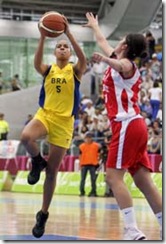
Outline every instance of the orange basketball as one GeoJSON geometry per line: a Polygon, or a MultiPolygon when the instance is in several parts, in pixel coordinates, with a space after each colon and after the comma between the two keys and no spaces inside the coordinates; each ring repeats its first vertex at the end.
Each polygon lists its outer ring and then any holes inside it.
{"type": "Polygon", "coordinates": [[[64,32],[65,28],[65,23],[63,18],[61,14],[57,12],[51,11],[50,12],[46,12],[41,18],[39,22],[39,27],[42,32],[45,36],[53,38],[58,36],[62,34],[64,32]]]}

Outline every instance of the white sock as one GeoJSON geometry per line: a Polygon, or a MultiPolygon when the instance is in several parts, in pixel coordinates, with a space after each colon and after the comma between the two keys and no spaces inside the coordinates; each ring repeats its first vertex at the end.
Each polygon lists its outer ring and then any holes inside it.
{"type": "Polygon", "coordinates": [[[155,214],[156,217],[161,228],[162,228],[162,212],[158,212],[160,213],[155,214]]]}
{"type": "Polygon", "coordinates": [[[123,215],[124,221],[124,225],[127,229],[127,227],[132,227],[130,226],[135,227],[137,228],[137,226],[135,214],[134,209],[133,207],[128,207],[130,208],[126,208],[121,210],[123,215]]]}

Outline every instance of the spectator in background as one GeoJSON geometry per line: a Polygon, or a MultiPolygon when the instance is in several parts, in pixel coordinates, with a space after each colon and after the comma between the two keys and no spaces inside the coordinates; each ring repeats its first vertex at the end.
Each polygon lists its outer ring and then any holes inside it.
{"type": "MultiPolygon", "coordinates": [[[[101,93],[100,93],[97,98],[95,102],[95,107],[102,108],[104,108],[105,107],[104,102],[103,94],[101,93]]],[[[101,85],[100,84],[100,86],[101,86],[101,85]]]]}
{"type": "Polygon", "coordinates": [[[17,74],[16,73],[11,81],[11,85],[12,91],[16,91],[21,89],[19,78],[19,75],[17,74]]]}
{"type": "Polygon", "coordinates": [[[91,191],[88,196],[93,197],[93,196],[96,197],[97,196],[96,187],[96,170],[99,165],[99,151],[101,147],[101,145],[93,141],[93,137],[92,133],[88,132],[85,135],[84,142],[80,144],[79,148],[80,152],[80,161],[81,173],[80,192],[80,196],[84,196],[85,194],[85,183],[88,171],[89,171],[91,178],[91,187],[92,187],[91,191]]]}
{"type": "Polygon", "coordinates": [[[150,126],[151,125],[151,121],[148,117],[147,113],[145,111],[141,111],[141,114],[147,126],[150,126]]]}
{"type": "Polygon", "coordinates": [[[148,154],[150,151],[150,147],[153,136],[153,133],[154,135],[153,129],[151,125],[150,125],[147,127],[148,131],[148,137],[147,146],[147,150],[148,154]]]}
{"type": "Polygon", "coordinates": [[[90,98],[86,105],[86,109],[85,107],[84,111],[87,112],[88,116],[90,116],[90,118],[94,118],[93,117],[95,114],[95,109],[93,105],[93,103],[91,99],[90,98]]]}
{"type": "Polygon", "coordinates": [[[105,136],[109,131],[110,133],[110,121],[105,110],[104,112],[103,110],[102,114],[103,118],[102,116],[102,120],[103,132],[105,136]]]}
{"type": "Polygon", "coordinates": [[[157,114],[156,119],[158,119],[159,122],[162,127],[162,103],[160,103],[160,107],[157,114]]]}
{"type": "Polygon", "coordinates": [[[81,128],[81,130],[79,134],[81,140],[82,137],[83,139],[84,137],[87,131],[88,133],[89,130],[88,125],[84,124],[83,124],[81,128]]]}
{"type": "MultiPolygon", "coordinates": [[[[143,80],[144,81],[148,79],[149,80],[151,81],[149,82],[153,82],[152,78],[152,74],[151,67],[152,60],[148,60],[148,61],[143,62],[142,66],[139,68],[141,76],[143,80]]],[[[141,86],[142,88],[142,83],[141,86]]]]}
{"type": "Polygon", "coordinates": [[[99,86],[101,83],[104,72],[107,65],[103,62],[97,63],[99,62],[95,62],[93,59],[93,69],[95,76],[96,83],[97,87],[97,94],[99,94],[99,86]]]}
{"type": "Polygon", "coordinates": [[[79,115],[79,121],[77,129],[78,136],[82,137],[80,138],[84,137],[84,134],[89,130],[88,127],[89,121],[89,117],[87,112],[83,111],[84,112],[80,112],[79,115]]]}
{"type": "Polygon", "coordinates": [[[160,123],[158,119],[157,119],[153,121],[152,124],[153,131],[159,134],[161,131],[161,127],[160,123]]]}
{"type": "Polygon", "coordinates": [[[103,138],[103,133],[104,127],[103,129],[103,124],[99,119],[97,115],[94,115],[92,119],[92,123],[90,124],[89,129],[93,134],[96,141],[99,141],[102,136],[103,138]]]}
{"type": "Polygon", "coordinates": [[[148,153],[151,154],[160,154],[160,149],[161,143],[160,136],[160,132],[157,132],[153,130],[150,140],[149,142],[148,140],[148,153]]]}
{"type": "Polygon", "coordinates": [[[148,74],[143,81],[141,87],[142,87],[147,90],[153,87],[153,80],[152,79],[148,74]]]}
{"type": "Polygon", "coordinates": [[[155,52],[155,46],[156,42],[154,37],[152,33],[149,31],[147,31],[146,34],[147,45],[148,53],[148,58],[151,59],[152,59],[153,52],[154,54],[155,52]]]}
{"type": "Polygon", "coordinates": [[[7,121],[5,120],[4,119],[4,114],[2,113],[0,113],[0,140],[7,140],[7,138],[9,130],[9,125],[7,121]]]}
{"type": "Polygon", "coordinates": [[[148,98],[146,89],[141,88],[139,93],[138,96],[138,103],[141,110],[142,112],[144,110],[145,102],[150,99],[148,98]]]}
{"type": "Polygon", "coordinates": [[[152,56],[151,66],[150,69],[151,67],[151,72],[153,81],[154,81],[157,79],[161,80],[159,79],[162,77],[161,72],[161,64],[157,57],[157,55],[155,52],[152,56]]]}
{"type": "Polygon", "coordinates": [[[150,120],[152,116],[152,108],[150,103],[149,100],[145,100],[144,105],[142,107],[142,111],[147,113],[147,116],[150,120]]]}
{"type": "Polygon", "coordinates": [[[158,80],[155,80],[155,81],[152,88],[148,90],[150,102],[152,109],[152,121],[154,121],[156,119],[157,115],[158,112],[160,107],[160,103],[162,102],[162,90],[159,86],[159,84],[158,80]]]}
{"type": "Polygon", "coordinates": [[[102,78],[106,65],[102,62],[99,63],[94,61],[95,60],[91,60],[91,89],[90,93],[93,101],[95,101],[98,95],[99,93],[100,95],[100,86],[102,78]]]}

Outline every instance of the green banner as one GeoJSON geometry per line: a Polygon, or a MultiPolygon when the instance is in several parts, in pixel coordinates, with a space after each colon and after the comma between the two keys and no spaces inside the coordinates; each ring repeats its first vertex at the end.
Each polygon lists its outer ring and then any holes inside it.
{"type": "MultiPolygon", "coordinates": [[[[55,192],[56,194],[79,195],[80,193],[79,189],[80,185],[80,172],[73,172],[67,173],[69,172],[62,173],[64,172],[59,172],[58,176],[56,189],[55,192]]],[[[97,187],[97,194],[100,195],[104,195],[105,189],[105,185],[104,174],[102,173],[100,173],[97,177],[96,183],[97,187]]],[[[91,186],[90,175],[88,174],[86,179],[85,188],[86,196],[91,190],[91,186]]]]}
{"type": "Polygon", "coordinates": [[[29,172],[30,171],[20,171],[18,172],[13,184],[11,191],[16,192],[34,193],[42,193],[43,189],[43,185],[45,177],[45,172],[41,172],[41,174],[40,179],[38,183],[34,185],[30,185],[27,183],[27,179],[29,172]]]}
{"type": "MultiPolygon", "coordinates": [[[[78,195],[80,194],[79,190],[80,182],[80,172],[59,172],[57,177],[57,181],[56,188],[54,194],[74,195],[78,195]]],[[[45,176],[45,172],[42,172],[41,175],[40,179],[38,183],[34,185],[29,185],[27,182],[27,176],[29,172],[27,171],[19,171],[15,180],[12,187],[12,191],[17,192],[25,192],[38,193],[42,193],[43,191],[43,187],[45,176]]],[[[143,195],[135,185],[129,173],[127,173],[124,179],[127,186],[133,197],[140,198],[140,197],[144,197],[143,195]]],[[[97,193],[99,196],[103,196],[105,192],[106,183],[105,182],[105,177],[104,173],[100,172],[99,173],[96,180],[97,188],[97,193]]],[[[152,178],[155,184],[158,188],[161,193],[162,191],[162,174],[160,173],[151,173],[152,178]]],[[[91,190],[91,186],[90,175],[88,174],[86,179],[85,190],[86,192],[86,196],[91,190]]]]}
{"type": "MultiPolygon", "coordinates": [[[[128,173],[127,172],[124,178],[125,182],[128,187],[128,188],[131,193],[132,197],[138,198],[143,197],[144,197],[144,196],[140,190],[136,187],[134,182],[130,174],[128,173]]],[[[155,185],[156,185],[160,192],[162,193],[162,173],[151,173],[151,176],[155,185]]]]}
{"type": "Polygon", "coordinates": [[[7,171],[0,171],[0,191],[10,191],[12,186],[13,182],[12,178],[9,172],[7,171]]]}

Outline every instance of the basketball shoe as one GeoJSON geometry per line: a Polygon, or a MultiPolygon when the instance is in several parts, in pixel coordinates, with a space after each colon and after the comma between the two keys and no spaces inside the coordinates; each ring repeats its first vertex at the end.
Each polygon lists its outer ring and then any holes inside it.
{"type": "Polygon", "coordinates": [[[27,179],[29,184],[31,185],[35,184],[39,181],[40,177],[40,174],[42,170],[46,167],[47,163],[43,158],[42,161],[40,163],[36,162],[35,163],[32,159],[32,167],[30,173],[28,175],[28,179],[27,179]]]}
{"type": "Polygon", "coordinates": [[[37,238],[39,238],[44,234],[45,230],[45,225],[49,215],[48,211],[47,214],[45,214],[40,210],[36,215],[36,223],[32,230],[32,234],[37,238]]]}
{"type": "Polygon", "coordinates": [[[127,227],[129,228],[124,228],[124,236],[123,240],[147,240],[146,236],[138,229],[134,227],[127,227]]]}

